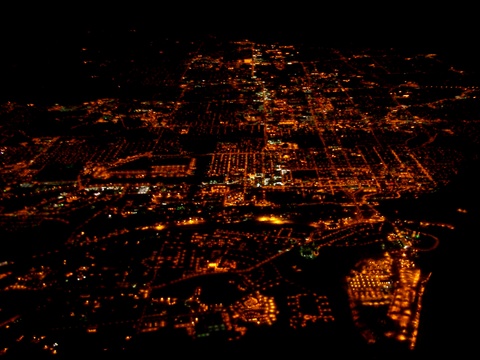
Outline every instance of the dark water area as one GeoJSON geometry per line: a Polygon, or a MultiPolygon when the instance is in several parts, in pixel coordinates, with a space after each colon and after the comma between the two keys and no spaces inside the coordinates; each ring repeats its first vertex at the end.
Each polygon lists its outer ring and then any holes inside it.
{"type": "Polygon", "coordinates": [[[476,252],[478,237],[478,222],[480,218],[480,192],[477,186],[476,170],[480,164],[474,160],[469,166],[464,168],[450,184],[434,193],[425,195],[415,199],[392,200],[381,203],[379,210],[392,220],[401,219],[447,223],[453,225],[454,229],[427,227],[423,231],[431,233],[439,238],[439,246],[430,253],[420,254],[419,262],[424,264],[431,273],[424,295],[420,321],[419,335],[417,343],[417,352],[424,354],[435,354],[445,352],[454,352],[458,355],[467,354],[475,347],[474,331],[478,318],[475,286],[478,269],[478,261],[476,252]]]}

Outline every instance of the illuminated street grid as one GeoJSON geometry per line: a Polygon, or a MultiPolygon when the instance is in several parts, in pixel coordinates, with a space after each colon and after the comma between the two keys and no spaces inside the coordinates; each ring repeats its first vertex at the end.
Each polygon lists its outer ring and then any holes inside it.
{"type": "Polygon", "coordinates": [[[33,307],[35,316],[7,303],[1,305],[1,350],[6,353],[18,343],[61,354],[65,333],[108,334],[115,327],[118,337],[101,345],[106,350],[125,349],[144,333],[179,332],[198,340],[212,336],[236,342],[256,326],[268,328],[282,319],[293,330],[335,323],[337,317],[325,292],[301,282],[304,264],[321,256],[326,249],[378,245],[385,251],[381,259],[363,259],[345,280],[353,320],[368,343],[385,337],[414,348],[417,335],[423,288],[429,276],[416,267],[413,259],[420,239],[397,224],[390,224],[376,208],[379,200],[432,191],[450,182],[465,157],[452,140],[461,135],[475,136],[468,110],[478,104],[478,87],[464,82],[463,74],[433,54],[401,54],[391,50],[375,51],[302,48],[290,45],[256,43],[246,40],[223,43],[210,38],[204,42],[178,42],[158,53],[155,66],[148,68],[141,57],[120,65],[87,47],[81,50],[86,70],[93,82],[107,80],[126,92],[152,85],[157,92],[148,99],[101,98],[76,104],[24,104],[9,102],[1,105],[2,132],[0,177],[3,184],[0,208],[5,242],[15,242],[18,234],[28,234],[39,249],[30,253],[19,248],[3,255],[0,277],[3,295],[44,293],[33,307]],[[204,300],[206,278],[226,289],[219,299],[204,300]],[[378,309],[378,319],[367,319],[362,313],[367,308],[378,309]],[[166,60],[172,51],[182,60],[173,63],[166,60]],[[19,319],[35,324],[27,332],[19,319]],[[107,78],[121,66],[128,67],[113,78],[107,78]]]}

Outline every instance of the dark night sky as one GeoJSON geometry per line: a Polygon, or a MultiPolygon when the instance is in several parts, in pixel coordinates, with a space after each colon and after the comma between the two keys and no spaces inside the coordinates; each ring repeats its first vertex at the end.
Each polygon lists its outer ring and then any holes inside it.
{"type": "MultiPolygon", "coordinates": [[[[404,2],[391,5],[364,2],[348,3],[331,3],[294,1],[289,3],[271,2],[245,2],[209,4],[199,2],[192,5],[182,2],[166,3],[136,2],[127,3],[109,2],[70,2],[58,5],[43,3],[26,4],[19,2],[3,6],[0,15],[0,43],[2,55],[0,59],[0,94],[7,94],[16,85],[18,76],[25,81],[48,69],[60,72],[74,71],[70,66],[87,32],[93,30],[113,41],[121,41],[121,33],[130,28],[138,28],[152,36],[185,37],[196,37],[209,34],[227,38],[232,37],[259,41],[312,42],[321,46],[334,47],[354,46],[361,47],[399,47],[446,54],[454,61],[476,71],[480,58],[475,46],[478,27],[474,18],[474,9],[449,6],[422,7],[404,2]]],[[[20,92],[26,86],[20,85],[20,92]]]]}
{"type": "Polygon", "coordinates": [[[125,26],[142,26],[160,34],[177,35],[188,35],[205,33],[261,35],[278,34],[307,38],[333,46],[352,43],[360,45],[415,46],[453,47],[474,54],[468,47],[479,33],[474,8],[446,5],[418,6],[418,1],[412,5],[405,1],[387,6],[381,3],[355,2],[356,3],[310,2],[295,1],[287,3],[273,2],[247,2],[219,3],[214,6],[204,2],[192,4],[182,2],[158,3],[136,1],[127,3],[112,2],[110,6],[93,2],[67,2],[68,5],[22,4],[9,5],[0,15],[3,44],[7,45],[18,40],[25,41],[25,46],[30,46],[30,41],[54,43],[60,46],[65,46],[64,42],[77,36],[87,27],[101,27],[107,29],[121,28],[125,26]]]}

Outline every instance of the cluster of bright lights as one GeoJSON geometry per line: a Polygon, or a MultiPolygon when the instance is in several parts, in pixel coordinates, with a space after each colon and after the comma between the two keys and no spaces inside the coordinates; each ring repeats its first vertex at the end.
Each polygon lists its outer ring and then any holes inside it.
{"type": "Polygon", "coordinates": [[[261,216],[257,218],[258,221],[263,222],[268,222],[274,224],[282,224],[289,223],[290,221],[284,218],[272,215],[268,215],[270,216],[261,216]]]}

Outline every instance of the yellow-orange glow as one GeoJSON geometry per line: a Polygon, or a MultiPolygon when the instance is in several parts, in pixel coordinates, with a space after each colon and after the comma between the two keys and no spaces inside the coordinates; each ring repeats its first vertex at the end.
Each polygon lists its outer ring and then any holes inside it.
{"type": "Polygon", "coordinates": [[[282,224],[289,223],[290,221],[281,217],[279,217],[272,215],[268,215],[270,216],[261,216],[257,218],[258,221],[265,222],[269,222],[273,224],[282,224]]]}

